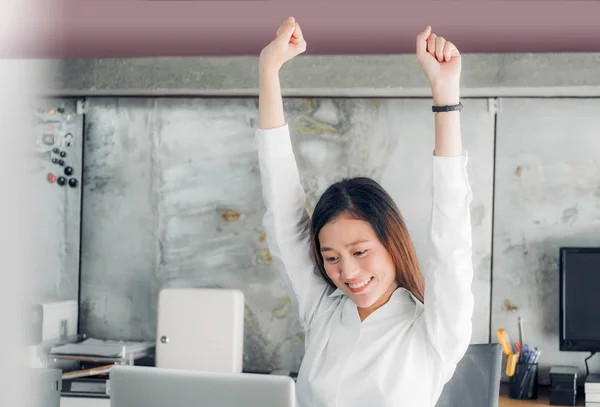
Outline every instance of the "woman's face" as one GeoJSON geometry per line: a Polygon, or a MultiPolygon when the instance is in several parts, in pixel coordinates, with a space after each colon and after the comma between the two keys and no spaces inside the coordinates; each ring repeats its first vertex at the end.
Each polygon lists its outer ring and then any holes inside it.
{"type": "Polygon", "coordinates": [[[363,220],[352,219],[345,214],[341,214],[328,223],[320,230],[319,238],[324,267],[328,276],[336,285],[340,289],[349,296],[358,307],[363,308],[377,307],[386,302],[397,287],[395,266],[390,255],[378,238],[371,225],[363,220]]]}

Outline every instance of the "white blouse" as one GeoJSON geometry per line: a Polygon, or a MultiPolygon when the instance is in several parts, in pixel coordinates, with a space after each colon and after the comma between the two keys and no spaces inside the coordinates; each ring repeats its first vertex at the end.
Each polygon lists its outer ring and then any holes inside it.
{"type": "Polygon", "coordinates": [[[256,131],[264,201],[267,209],[264,219],[264,225],[271,254],[291,292],[305,335],[305,353],[298,375],[296,389],[298,407],[388,407],[395,406],[418,407],[433,407],[469,345],[472,330],[471,321],[474,303],[471,287],[473,276],[470,207],[472,193],[467,174],[467,153],[459,157],[433,157],[433,199],[430,230],[431,255],[423,269],[425,284],[424,305],[404,288],[398,288],[387,303],[378,309],[361,323],[356,306],[341,290],[333,290],[320,276],[310,254],[309,217],[289,134],[288,124],[275,129],[256,131]]]}

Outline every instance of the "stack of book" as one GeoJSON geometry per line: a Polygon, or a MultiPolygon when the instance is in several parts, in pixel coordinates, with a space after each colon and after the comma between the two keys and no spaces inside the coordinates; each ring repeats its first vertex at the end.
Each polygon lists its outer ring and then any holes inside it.
{"type": "Polygon", "coordinates": [[[593,374],[587,376],[584,387],[585,393],[585,403],[586,407],[600,407],[600,374],[593,374]]]}
{"type": "Polygon", "coordinates": [[[73,343],[61,344],[51,347],[48,356],[48,360],[65,360],[76,361],[80,367],[76,370],[70,371],[63,371],[61,395],[70,396],[102,397],[109,398],[110,392],[109,372],[115,364],[147,364],[147,359],[154,357],[155,343],[150,341],[146,342],[130,342],[111,340],[105,340],[84,337],[84,340],[73,343]]]}
{"type": "Polygon", "coordinates": [[[111,362],[133,360],[147,356],[153,349],[156,343],[152,342],[130,342],[111,340],[104,340],[92,338],[86,338],[85,340],[76,343],[62,344],[52,347],[49,353],[49,357],[60,358],[70,358],[84,356],[97,358],[98,360],[103,359],[111,362]]]}
{"type": "Polygon", "coordinates": [[[576,406],[577,388],[577,377],[578,369],[574,366],[552,366],[550,370],[550,380],[549,405],[567,406],[576,406]]]}

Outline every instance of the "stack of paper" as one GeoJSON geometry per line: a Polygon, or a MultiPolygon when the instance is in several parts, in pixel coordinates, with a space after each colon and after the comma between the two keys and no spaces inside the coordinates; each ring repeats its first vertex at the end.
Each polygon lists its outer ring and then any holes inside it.
{"type": "Polygon", "coordinates": [[[596,374],[592,374],[587,377],[585,383],[585,403],[586,407],[600,407],[600,375],[596,374]]]}
{"type": "Polygon", "coordinates": [[[56,346],[51,349],[50,353],[54,355],[79,356],[99,357],[110,358],[134,358],[145,356],[155,346],[155,342],[131,342],[108,340],[102,340],[93,338],[89,338],[81,342],[56,346]]]}

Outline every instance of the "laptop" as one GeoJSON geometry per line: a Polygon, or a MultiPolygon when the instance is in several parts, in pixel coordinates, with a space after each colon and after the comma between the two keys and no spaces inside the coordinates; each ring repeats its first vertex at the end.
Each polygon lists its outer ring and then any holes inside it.
{"type": "Polygon", "coordinates": [[[139,366],[123,366],[117,365],[110,370],[110,391],[111,407],[295,407],[295,383],[291,377],[287,376],[263,374],[195,371],[139,366]]]}

